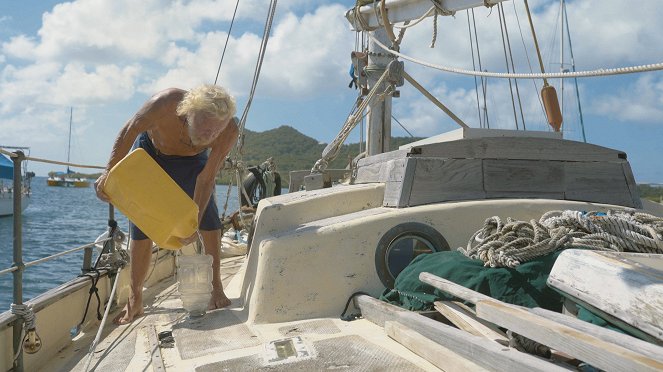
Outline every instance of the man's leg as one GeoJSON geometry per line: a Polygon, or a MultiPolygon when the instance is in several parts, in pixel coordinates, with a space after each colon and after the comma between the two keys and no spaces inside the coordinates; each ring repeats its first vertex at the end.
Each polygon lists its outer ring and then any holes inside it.
{"type": "Polygon", "coordinates": [[[212,256],[213,260],[212,266],[213,270],[213,276],[212,283],[213,287],[212,294],[208,308],[208,310],[218,309],[229,306],[231,302],[224,293],[220,275],[220,230],[207,231],[201,230],[201,234],[203,238],[205,249],[205,253],[212,256]]]}
{"type": "Polygon", "coordinates": [[[119,325],[131,323],[136,318],[143,314],[143,309],[142,296],[143,286],[149,267],[153,242],[149,239],[142,239],[140,240],[131,240],[130,244],[131,268],[131,284],[130,282],[131,292],[128,301],[123,311],[115,318],[114,322],[119,325]]]}

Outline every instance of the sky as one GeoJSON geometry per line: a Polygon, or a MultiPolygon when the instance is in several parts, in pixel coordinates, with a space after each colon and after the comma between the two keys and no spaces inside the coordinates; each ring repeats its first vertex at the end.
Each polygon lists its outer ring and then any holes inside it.
{"type": "MultiPolygon", "coordinates": [[[[117,133],[151,95],[170,86],[186,89],[214,81],[235,6],[234,0],[77,0],[66,2],[47,0],[0,1],[0,145],[28,146],[32,157],[66,161],[70,108],[73,112],[70,162],[105,166],[117,133]]],[[[287,124],[324,144],[335,138],[358,96],[356,90],[348,88],[351,51],[362,47],[344,16],[355,0],[279,0],[257,91],[245,126],[252,131],[264,131],[287,124]]],[[[610,77],[577,79],[587,142],[627,152],[637,183],[663,183],[663,71],[610,77]]],[[[566,2],[575,67],[579,71],[663,62],[663,8],[658,0],[643,0],[630,5],[618,0],[579,0],[566,2]]],[[[474,26],[468,27],[469,11],[438,17],[435,47],[430,47],[434,29],[432,17],[405,31],[401,52],[434,64],[471,69],[476,45],[469,42],[475,28],[483,70],[503,72],[507,69],[497,6],[474,9],[474,26]]],[[[237,98],[239,114],[244,108],[251,83],[269,2],[265,0],[241,0],[220,71],[219,82],[237,98]]],[[[526,129],[549,131],[538,97],[541,80],[518,80],[520,102],[511,100],[516,81],[489,79],[486,85],[486,107],[490,128],[516,129],[513,108],[522,109],[526,129]]],[[[474,78],[447,73],[406,62],[407,71],[470,126],[480,127],[479,106],[483,106],[483,88],[476,89],[474,78]]],[[[426,137],[457,129],[457,125],[407,83],[394,100],[393,114],[407,131],[394,121],[392,135],[426,137]]],[[[568,39],[560,44],[559,0],[529,0],[546,71],[559,71],[561,54],[565,54],[564,68],[571,69],[568,39]]],[[[539,71],[522,0],[503,2],[511,52],[517,72],[539,71]]],[[[566,80],[562,91],[560,81],[553,79],[564,108],[566,139],[583,140],[574,80],[566,80]]],[[[40,175],[63,170],[61,166],[30,162],[29,168],[40,175]]],[[[360,140],[359,126],[349,138],[350,143],[360,140]]]]}

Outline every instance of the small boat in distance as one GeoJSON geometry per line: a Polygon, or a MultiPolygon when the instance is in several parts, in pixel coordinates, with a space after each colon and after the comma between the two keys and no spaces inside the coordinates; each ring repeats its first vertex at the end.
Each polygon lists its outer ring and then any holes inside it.
{"type": "MultiPolygon", "coordinates": [[[[69,166],[67,166],[66,172],[49,172],[49,176],[47,180],[47,186],[69,187],[84,188],[89,187],[90,183],[89,180],[70,170],[69,166]]],[[[69,135],[68,140],[67,163],[69,163],[70,159],[71,137],[71,132],[73,113],[73,106],[70,110],[69,135]]]]}
{"type": "Polygon", "coordinates": [[[79,177],[72,177],[77,173],[71,172],[68,167],[66,173],[60,172],[53,172],[49,174],[49,178],[47,180],[47,186],[71,187],[75,187],[79,188],[84,187],[89,187],[90,181],[85,178],[79,177]]]}

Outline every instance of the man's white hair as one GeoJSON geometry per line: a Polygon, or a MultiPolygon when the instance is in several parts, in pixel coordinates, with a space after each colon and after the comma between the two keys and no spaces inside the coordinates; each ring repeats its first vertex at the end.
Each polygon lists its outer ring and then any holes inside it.
{"type": "Polygon", "coordinates": [[[223,122],[227,121],[235,115],[236,109],[236,105],[234,97],[229,94],[225,89],[215,85],[202,85],[188,91],[184,96],[182,100],[177,107],[177,114],[181,116],[185,116],[194,112],[204,112],[210,114],[223,122]]]}

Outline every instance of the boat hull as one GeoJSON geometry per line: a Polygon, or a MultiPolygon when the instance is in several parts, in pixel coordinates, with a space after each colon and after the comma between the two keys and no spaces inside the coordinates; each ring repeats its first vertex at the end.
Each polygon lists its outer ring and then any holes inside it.
{"type": "Polygon", "coordinates": [[[85,188],[89,187],[90,181],[82,179],[52,179],[48,178],[47,181],[47,186],[62,187],[66,187],[85,188]]]}
{"type": "MultiPolygon", "coordinates": [[[[13,215],[13,196],[12,192],[7,194],[3,194],[0,198],[0,216],[8,216],[13,215]]],[[[25,210],[29,204],[30,198],[23,194],[21,205],[21,213],[25,210]]]]}
{"type": "Polygon", "coordinates": [[[63,180],[51,179],[47,179],[47,185],[50,186],[64,186],[64,182],[63,180]]]}

